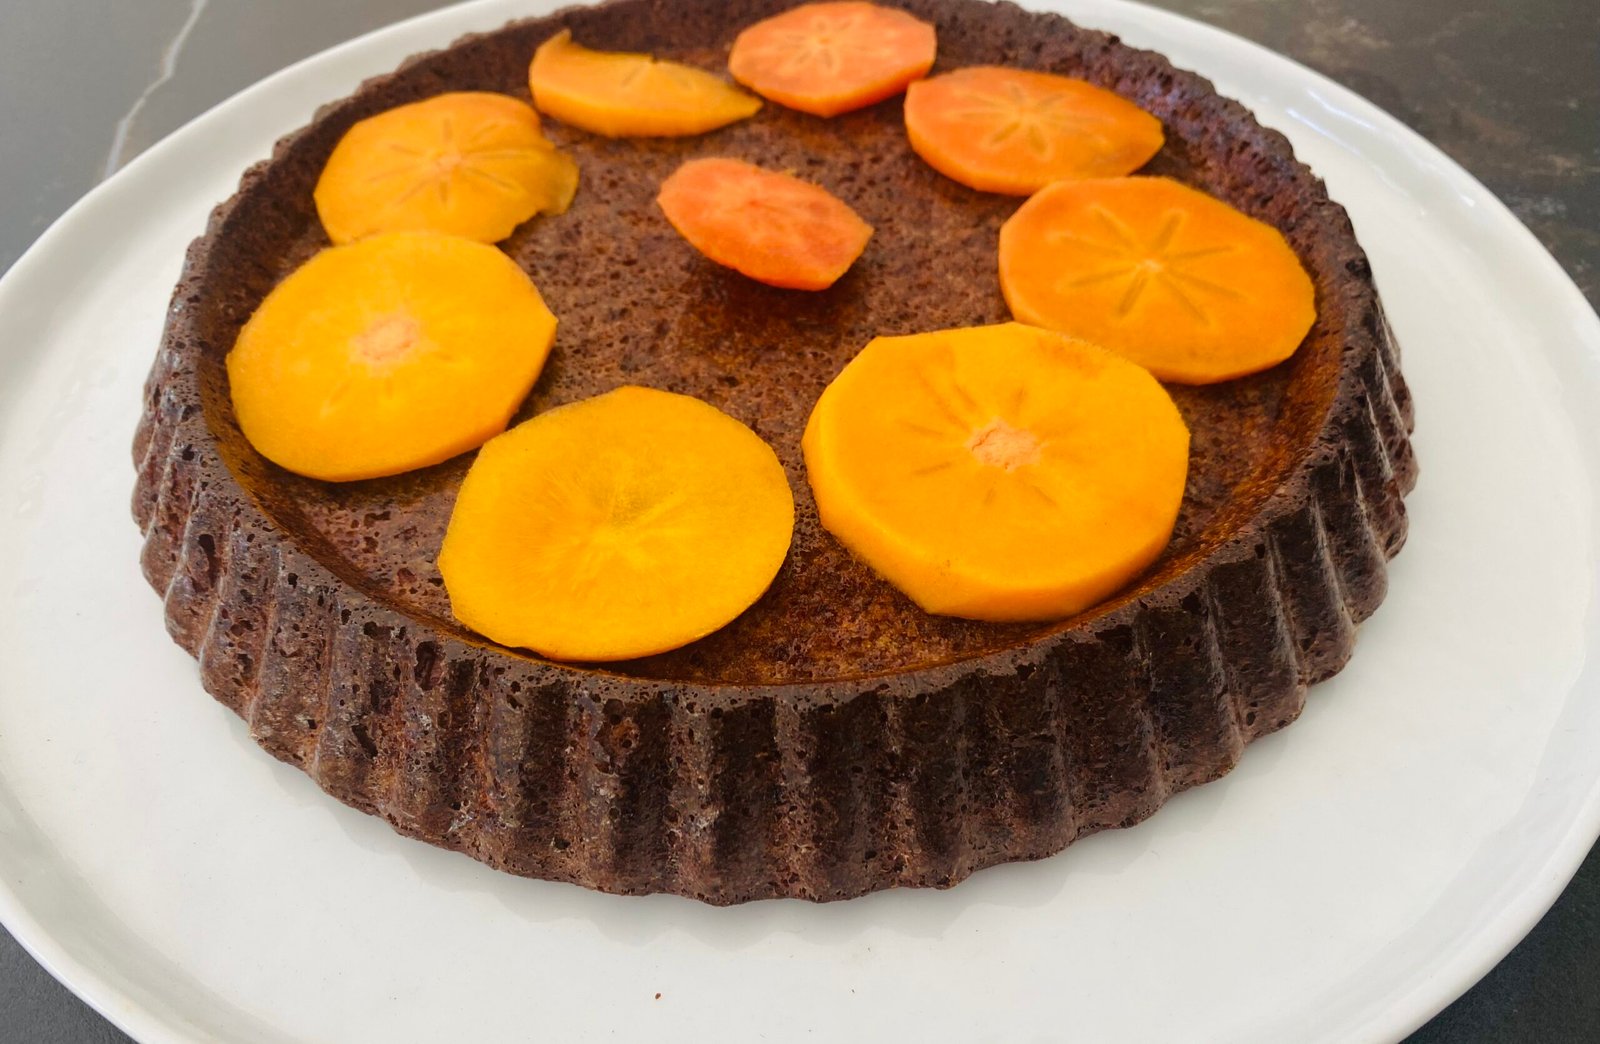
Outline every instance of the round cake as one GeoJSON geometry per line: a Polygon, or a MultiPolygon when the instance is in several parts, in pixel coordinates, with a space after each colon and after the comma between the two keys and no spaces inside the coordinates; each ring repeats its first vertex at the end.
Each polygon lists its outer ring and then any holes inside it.
{"type": "Polygon", "coordinates": [[[553,662],[478,638],[454,620],[435,559],[471,454],[397,477],[324,484],[269,464],[239,432],[224,361],[245,322],[275,284],[327,243],[311,194],[327,157],[356,120],[448,90],[494,91],[526,100],[530,56],[560,28],[598,49],[640,51],[719,71],[740,28],[790,6],[787,0],[623,0],[519,22],[414,58],[323,110],[245,176],[190,249],[150,381],[134,449],[144,574],[164,598],[169,632],[198,659],[204,688],[245,719],[262,748],[308,772],[328,793],[411,834],[511,872],[620,893],[672,892],[720,904],[778,896],[830,901],[893,886],[949,886],[991,863],[1046,857],[1086,834],[1143,820],[1175,792],[1225,774],[1249,741],[1295,719],[1310,685],[1338,671],[1385,592],[1386,563],[1406,539],[1403,497],[1415,482],[1411,405],[1366,259],[1346,215],[1283,139],[1195,74],[1056,16],[972,0],[908,0],[899,6],[938,27],[938,71],[976,64],[1009,65],[1079,77],[1131,100],[1163,121],[1167,143],[1144,169],[1196,187],[1283,232],[1316,287],[1317,322],[1288,362],[1225,384],[1168,387],[1193,436],[1188,484],[1171,546],[1133,586],[1075,619],[1046,624],[993,624],[928,615],[852,556],[820,526],[804,472],[800,435],[821,390],[872,337],[1008,320],[994,265],[999,227],[1022,200],[969,190],[932,170],[908,146],[898,97],[827,120],[769,104],[754,118],[696,138],[608,139],[547,122],[544,131],[579,162],[582,184],[568,213],[529,220],[500,245],[531,277],[561,325],[547,366],[516,420],[630,383],[696,396],[748,425],[777,451],[796,497],[792,551],[767,594],[729,626],[673,652],[600,666],[553,662]],[[878,230],[860,261],[830,289],[816,294],[765,287],[703,258],[676,234],[653,203],[660,182],[687,158],[730,155],[827,186],[878,230]]]}

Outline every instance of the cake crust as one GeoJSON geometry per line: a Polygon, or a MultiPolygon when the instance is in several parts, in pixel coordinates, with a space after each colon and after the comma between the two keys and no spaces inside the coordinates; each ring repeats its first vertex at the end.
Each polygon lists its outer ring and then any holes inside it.
{"type": "Polygon", "coordinates": [[[869,337],[1006,319],[993,270],[994,232],[1020,200],[980,195],[943,180],[908,152],[897,99],[827,122],[769,107],[754,120],[695,140],[607,141],[546,125],[578,158],[585,179],[570,213],[525,224],[503,246],[532,275],[563,324],[549,366],[520,416],[629,382],[695,393],[756,428],[788,466],[799,513],[793,555],[767,596],[726,630],[676,652],[599,669],[553,663],[482,641],[452,622],[433,560],[467,457],[398,478],[328,487],[284,473],[253,453],[233,419],[222,362],[239,327],[276,281],[325,243],[308,190],[336,139],[358,118],[444,90],[495,90],[522,97],[533,46],[565,25],[594,47],[646,50],[718,69],[737,30],[788,5],[786,0],[622,0],[517,23],[415,58],[324,109],[248,173],[190,249],[147,389],[134,451],[145,576],[164,598],[169,632],[198,659],[205,688],[245,719],[261,747],[308,772],[328,793],[413,835],[512,872],[620,893],[671,892],[721,904],[784,896],[830,901],[892,886],[948,886],[991,863],[1048,856],[1087,833],[1141,821],[1175,792],[1226,773],[1249,741],[1294,720],[1310,685],[1338,671],[1386,590],[1386,563],[1406,539],[1404,496],[1415,482],[1411,403],[1367,263],[1346,215],[1283,139],[1197,76],[1060,17],[970,0],[910,0],[900,6],[939,26],[940,70],[984,61],[1079,75],[1161,116],[1169,143],[1148,169],[1194,184],[1284,231],[1317,285],[1319,321],[1295,358],[1269,372],[1224,385],[1173,391],[1195,435],[1190,485],[1172,548],[1136,586],[1079,618],[1058,624],[1001,626],[927,617],[840,549],[818,526],[799,462],[799,430],[815,394],[869,337]],[[647,204],[661,176],[690,155],[726,154],[811,176],[848,200],[881,231],[858,266],[827,293],[803,296],[757,286],[696,257],[647,204]]]}

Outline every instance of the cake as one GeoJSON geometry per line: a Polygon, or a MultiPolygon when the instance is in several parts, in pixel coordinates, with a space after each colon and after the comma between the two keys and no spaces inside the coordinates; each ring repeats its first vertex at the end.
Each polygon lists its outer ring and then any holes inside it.
{"type": "Polygon", "coordinates": [[[601,667],[558,663],[484,641],[453,621],[435,559],[469,455],[396,477],[329,485],[268,464],[238,431],[223,361],[244,322],[276,282],[326,243],[311,192],[331,148],[357,119],[446,90],[494,91],[525,99],[532,51],[562,27],[599,48],[648,51],[717,71],[741,27],[790,5],[771,1],[619,0],[510,24],[419,56],[327,107],[248,172],[189,251],[149,382],[134,450],[143,572],[164,599],[169,633],[198,660],[204,688],[244,719],[264,750],[306,771],[327,793],[416,837],[511,872],[619,893],[673,892],[719,905],[780,896],[832,901],[894,886],[951,886],[985,865],[1052,855],[1083,835],[1144,820],[1174,793],[1227,773],[1248,742],[1294,720],[1311,685],[1339,671],[1386,590],[1386,562],[1406,540],[1405,494],[1415,482],[1411,404],[1367,261],[1344,211],[1283,139],[1196,75],[1060,17],[977,0],[908,0],[899,6],[938,26],[939,70],[980,63],[1018,65],[1080,77],[1132,100],[1164,122],[1167,143],[1145,169],[1195,186],[1282,231],[1316,285],[1318,320],[1296,355],[1268,371],[1217,385],[1169,388],[1193,434],[1189,481],[1172,545],[1136,584],[1077,618],[1050,624],[991,624],[927,615],[821,530],[803,471],[799,439],[813,401],[840,367],[873,336],[1007,320],[993,265],[997,229],[1021,200],[971,191],[933,172],[907,146],[897,98],[825,121],[770,104],[755,118],[694,139],[602,139],[550,122],[545,131],[579,161],[583,183],[567,214],[530,220],[501,245],[529,273],[561,323],[551,358],[518,418],[631,383],[696,395],[748,425],[776,449],[797,498],[792,552],[766,596],[726,628],[678,650],[601,667]],[[761,286],[698,256],[651,206],[660,181],[688,157],[726,153],[828,184],[878,230],[865,256],[831,290],[811,295],[761,286]]]}

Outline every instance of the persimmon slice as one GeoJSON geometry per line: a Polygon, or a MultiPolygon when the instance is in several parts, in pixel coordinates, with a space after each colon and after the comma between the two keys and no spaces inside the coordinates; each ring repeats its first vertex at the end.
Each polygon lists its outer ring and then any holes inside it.
{"type": "Polygon", "coordinates": [[[702,255],[770,286],[819,291],[832,285],[860,257],[873,231],[850,207],[819,186],[784,173],[770,171],[737,159],[714,157],[687,161],[663,182],[656,199],[670,222],[702,255]]]}
{"type": "Polygon", "coordinates": [[[455,615],[470,628],[503,645],[528,648],[554,659],[592,661],[628,659],[676,648],[717,630],[753,604],[771,584],[788,551],[794,523],[793,499],[783,468],[771,448],[746,426],[699,399],[647,388],[629,386],[538,415],[484,445],[460,489],[438,562],[455,615]]]}
{"type": "Polygon", "coordinates": [[[649,54],[595,51],[572,42],[570,31],[564,29],[538,47],[528,73],[535,107],[560,121],[597,134],[614,137],[686,136],[704,133],[754,115],[763,103],[758,99],[706,71],[683,64],[657,60],[649,54]]]}
{"type": "Polygon", "coordinates": [[[1126,175],[1144,165],[1161,148],[1164,138],[1161,121],[1127,100],[1084,81],[1046,73],[992,66],[963,68],[910,84],[905,101],[905,123],[911,147],[932,167],[956,181],[981,191],[1028,196],[1054,180],[1126,175]]]}
{"type": "Polygon", "coordinates": [[[1163,380],[1192,384],[1219,382],[1268,368],[1294,354],[1316,317],[1314,286],[1280,232],[1201,192],[1166,178],[1138,177],[1058,183],[1033,196],[1002,226],[999,242],[999,275],[1004,294],[1016,319],[1094,341],[1146,367],[1163,380]]]}
{"type": "Polygon", "coordinates": [[[902,11],[869,3],[850,1],[803,4],[746,28],[736,39],[729,58],[729,70],[733,78],[774,103],[827,118],[860,108],[901,93],[909,83],[926,75],[935,60],[937,43],[934,27],[902,11]]]}
{"type": "Polygon", "coordinates": [[[1153,562],[1169,541],[1186,485],[1189,433],[1171,398],[1147,371],[1099,347],[1048,331],[1015,323],[875,339],[824,389],[803,436],[805,463],[821,521],[844,545],[928,612],[992,621],[1047,620],[1078,614],[1124,586],[1153,562]]]}
{"type": "Polygon", "coordinates": [[[287,469],[319,480],[344,481],[390,475],[437,463],[474,447],[502,430],[539,375],[557,324],[530,280],[513,261],[492,246],[432,233],[387,233],[321,251],[273,289],[242,329],[226,361],[232,398],[242,433],[263,456],[287,469]]]}
{"type": "Polygon", "coordinates": [[[323,225],[333,243],[345,243],[377,233],[400,231],[435,231],[490,243],[505,239],[519,224],[539,213],[562,213],[570,204],[578,184],[578,165],[541,135],[538,116],[530,106],[513,98],[486,92],[454,92],[397,107],[356,123],[338,142],[319,178],[313,197],[323,225]]]}

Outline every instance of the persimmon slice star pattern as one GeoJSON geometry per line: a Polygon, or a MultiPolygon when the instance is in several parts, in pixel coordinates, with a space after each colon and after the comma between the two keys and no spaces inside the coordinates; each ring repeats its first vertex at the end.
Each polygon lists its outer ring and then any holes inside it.
{"type": "Polygon", "coordinates": [[[956,181],[982,191],[1026,196],[1055,180],[1126,175],[1144,165],[1160,148],[1164,140],[1161,121],[1120,96],[1081,80],[1033,71],[992,66],[962,68],[911,84],[906,93],[905,122],[911,147],[932,167],[956,181]]]}
{"type": "Polygon", "coordinates": [[[815,115],[830,117],[878,102],[903,91],[909,83],[927,74],[935,59],[937,44],[934,27],[902,11],[869,3],[849,1],[803,4],[744,29],[736,40],[729,57],[729,70],[736,80],[774,102],[815,115]]]}
{"type": "Polygon", "coordinates": [[[1042,620],[1068,617],[1103,600],[1147,567],[1169,543],[1187,476],[1189,433],[1174,403],[1148,372],[1096,346],[1042,329],[1011,323],[875,339],[827,386],[812,413],[802,440],[807,472],[823,526],[927,612],[994,621],[1042,620]]]}
{"type": "Polygon", "coordinates": [[[998,269],[1003,293],[1016,319],[1096,342],[1140,364],[1164,380],[1197,385],[1231,379],[1271,367],[1292,355],[1315,321],[1315,288],[1280,232],[1201,192],[1166,178],[1135,177],[1056,183],[1034,195],[1001,227],[998,269]]]}
{"type": "Polygon", "coordinates": [[[505,239],[519,224],[539,213],[564,213],[576,192],[579,174],[576,163],[542,136],[537,114],[525,102],[489,92],[452,92],[383,112],[355,124],[338,143],[320,175],[313,197],[328,238],[338,245],[381,232],[433,231],[489,243],[505,239]]]}

